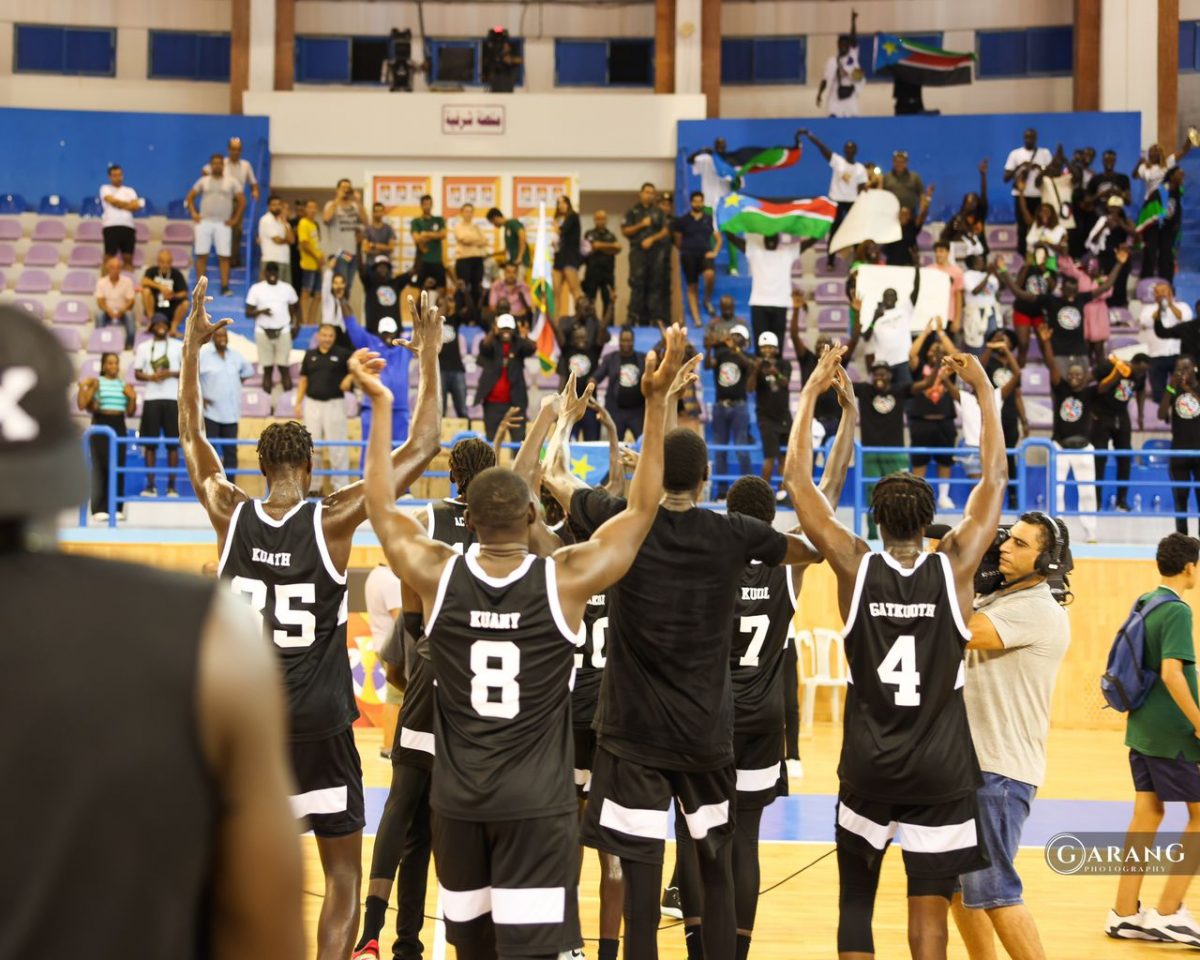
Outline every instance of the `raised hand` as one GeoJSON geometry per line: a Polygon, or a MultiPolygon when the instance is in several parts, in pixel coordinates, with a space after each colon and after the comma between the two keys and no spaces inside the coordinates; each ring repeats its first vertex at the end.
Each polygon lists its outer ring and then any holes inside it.
{"type": "Polygon", "coordinates": [[[576,375],[572,370],[561,394],[561,403],[559,415],[559,421],[574,424],[580,421],[585,414],[588,407],[588,402],[591,398],[595,388],[595,383],[589,383],[585,388],[582,394],[576,395],[576,375]]]}
{"type": "Polygon", "coordinates": [[[411,350],[418,355],[430,349],[436,354],[440,353],[443,343],[442,335],[444,319],[439,310],[436,297],[430,295],[430,291],[422,290],[420,296],[419,306],[415,299],[410,298],[409,303],[413,333],[410,341],[399,337],[392,341],[392,345],[404,347],[411,350]]]}
{"type": "Polygon", "coordinates": [[[668,401],[673,401],[698,382],[699,376],[696,372],[702,357],[698,354],[682,364],[668,391],[668,401]]]}
{"type": "Polygon", "coordinates": [[[518,407],[509,407],[498,426],[498,431],[503,430],[506,435],[521,426],[525,418],[524,412],[518,407]]]}
{"type": "Polygon", "coordinates": [[[232,324],[232,318],[223,318],[213,323],[206,311],[206,304],[211,298],[206,297],[207,277],[200,277],[193,290],[190,311],[186,322],[185,341],[189,346],[196,347],[208,342],[217,331],[232,324]]]}
{"type": "Polygon", "coordinates": [[[978,169],[981,174],[987,174],[989,167],[989,162],[987,158],[985,158],[979,163],[978,169]]]}
{"type": "Polygon", "coordinates": [[[855,404],[855,397],[852,386],[844,367],[840,366],[834,372],[833,385],[840,407],[845,408],[853,408],[855,404]]]}
{"type": "MultiPolygon", "coordinates": [[[[651,352],[646,357],[644,374],[641,383],[642,394],[648,399],[668,395],[673,381],[683,365],[683,358],[687,337],[685,330],[676,323],[664,331],[664,352],[661,358],[651,352]]],[[[698,353],[693,359],[697,364],[700,358],[698,353]]]]}
{"type": "Polygon", "coordinates": [[[556,418],[561,410],[562,396],[558,393],[550,393],[541,398],[539,406],[539,410],[551,409],[556,418]]]}
{"type": "Polygon", "coordinates": [[[364,348],[354,351],[348,362],[350,372],[356,383],[369,399],[383,398],[392,399],[392,392],[381,381],[379,375],[386,365],[386,361],[376,352],[364,348]]]}
{"type": "Polygon", "coordinates": [[[942,359],[942,370],[957,374],[981,396],[991,388],[991,383],[985,370],[975,355],[961,352],[949,354],[942,359]]]}
{"type": "Polygon", "coordinates": [[[600,422],[607,430],[610,426],[615,433],[615,422],[607,409],[593,398],[588,403],[589,409],[596,413],[597,417],[600,422]]]}
{"type": "Polygon", "coordinates": [[[1123,264],[1127,262],[1129,258],[1129,248],[1122,246],[1115,251],[1115,256],[1117,261],[1123,264]]]}
{"type": "Polygon", "coordinates": [[[802,392],[812,391],[818,394],[823,393],[834,384],[836,374],[841,368],[841,362],[847,348],[838,341],[833,341],[821,354],[816,367],[805,383],[802,392]]]}

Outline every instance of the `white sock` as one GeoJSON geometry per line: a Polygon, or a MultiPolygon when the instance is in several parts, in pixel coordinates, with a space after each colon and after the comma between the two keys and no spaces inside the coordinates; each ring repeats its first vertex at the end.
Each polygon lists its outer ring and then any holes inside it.
{"type": "Polygon", "coordinates": [[[949,491],[950,485],[948,481],[943,481],[938,483],[938,493],[939,499],[949,497],[949,491]]]}

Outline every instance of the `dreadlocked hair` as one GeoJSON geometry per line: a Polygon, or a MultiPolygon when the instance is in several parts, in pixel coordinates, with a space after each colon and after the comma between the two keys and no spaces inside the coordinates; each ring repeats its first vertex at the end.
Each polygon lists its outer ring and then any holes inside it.
{"type": "Polygon", "coordinates": [[[898,472],[882,478],[874,488],[871,500],[873,518],[876,525],[886,531],[889,537],[899,540],[908,540],[921,536],[925,527],[933,521],[935,513],[933,488],[924,479],[909,472],[898,472]]]}
{"type": "Polygon", "coordinates": [[[495,454],[491,445],[476,437],[470,437],[460,440],[454,444],[449,455],[449,471],[457,486],[459,498],[465,497],[471,480],[484,470],[496,466],[495,454]]]}
{"type": "Polygon", "coordinates": [[[261,434],[257,446],[257,453],[262,467],[267,468],[285,466],[302,466],[310,462],[314,449],[313,440],[307,428],[297,421],[290,420],[282,423],[277,422],[268,425],[261,434]]]}

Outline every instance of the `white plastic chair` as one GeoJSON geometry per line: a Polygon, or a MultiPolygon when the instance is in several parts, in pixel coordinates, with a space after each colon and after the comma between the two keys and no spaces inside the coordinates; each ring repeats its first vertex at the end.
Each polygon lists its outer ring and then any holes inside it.
{"type": "Polygon", "coordinates": [[[817,688],[830,689],[831,720],[838,720],[841,710],[841,692],[847,687],[849,673],[840,631],[825,628],[816,628],[811,632],[802,629],[797,635],[799,663],[804,663],[804,647],[808,646],[811,653],[812,673],[801,678],[802,698],[802,729],[812,731],[817,688]]]}

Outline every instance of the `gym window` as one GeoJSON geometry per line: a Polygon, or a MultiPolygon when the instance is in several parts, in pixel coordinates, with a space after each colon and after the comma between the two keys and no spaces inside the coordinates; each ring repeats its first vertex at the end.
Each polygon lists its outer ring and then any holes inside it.
{"type": "Polygon", "coordinates": [[[654,39],[575,40],[559,39],[555,41],[555,85],[562,87],[579,86],[652,87],[654,83],[654,39]]]}
{"type": "Polygon", "coordinates": [[[1200,22],[1194,21],[1181,21],[1179,25],[1179,42],[1178,69],[1180,73],[1200,72],[1200,22]]]}
{"type": "Polygon", "coordinates": [[[721,83],[727,85],[804,84],[806,77],[806,38],[798,36],[765,39],[745,38],[723,38],[721,44],[721,83]]]}
{"type": "Polygon", "coordinates": [[[64,75],[115,76],[115,59],[116,31],[110,28],[76,28],[42,25],[14,24],[14,72],[57,74],[64,75]]]}
{"type": "Polygon", "coordinates": [[[1007,31],[981,31],[976,33],[977,79],[1006,78],[1029,76],[1070,76],[1073,69],[1073,29],[1070,25],[1007,31]]]}
{"type": "Polygon", "coordinates": [[[151,30],[149,37],[148,78],[153,79],[165,79],[222,82],[228,82],[230,78],[230,33],[205,33],[151,30]]]}
{"type": "Polygon", "coordinates": [[[347,84],[378,85],[383,82],[383,68],[389,54],[389,36],[297,36],[295,43],[295,79],[297,83],[320,84],[347,84]]]}
{"type": "MultiPolygon", "coordinates": [[[[430,70],[430,84],[437,85],[482,86],[482,39],[437,39],[426,42],[430,70]]],[[[508,41],[512,48],[514,56],[524,58],[523,41],[519,38],[509,36],[508,41]]],[[[524,84],[524,63],[519,67],[515,86],[521,88],[524,84]]]]}

